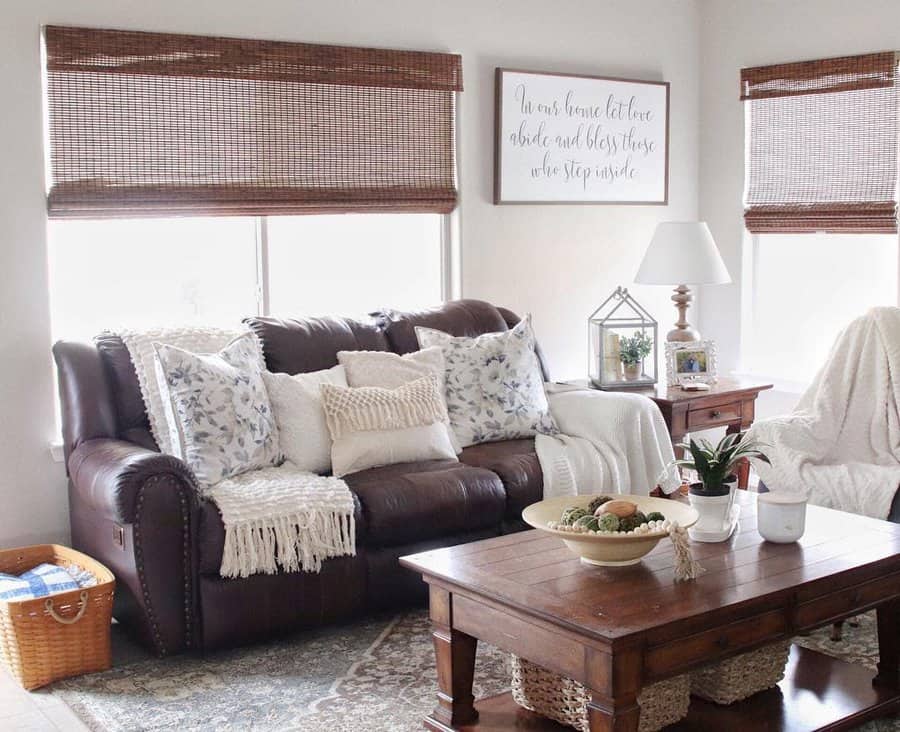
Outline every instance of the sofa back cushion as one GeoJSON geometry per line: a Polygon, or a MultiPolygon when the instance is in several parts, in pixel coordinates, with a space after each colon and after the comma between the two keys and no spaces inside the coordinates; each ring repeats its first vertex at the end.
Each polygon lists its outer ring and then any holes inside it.
{"type": "Polygon", "coordinates": [[[474,337],[491,332],[501,332],[509,329],[506,322],[498,308],[487,302],[469,299],[448,302],[440,306],[426,310],[405,312],[393,310],[383,310],[373,314],[383,330],[392,351],[402,355],[419,349],[415,328],[419,326],[439,330],[458,337],[474,337]]]}
{"type": "Polygon", "coordinates": [[[105,332],[95,338],[94,342],[102,360],[116,409],[118,432],[118,437],[155,449],[155,441],[150,431],[150,426],[136,372],[126,345],[118,334],[105,332]]]}
{"type": "MultiPolygon", "coordinates": [[[[384,310],[373,313],[386,337],[391,350],[401,355],[420,349],[414,328],[421,327],[442,331],[456,337],[476,337],[487,333],[504,332],[515,326],[521,320],[517,315],[505,308],[499,308],[488,302],[474,299],[459,299],[428,310],[403,312],[394,310],[384,310]]],[[[544,379],[549,382],[550,376],[540,346],[535,346],[544,379]]]]}
{"type": "Polygon", "coordinates": [[[260,339],[267,367],[271,372],[292,374],[324,370],[338,365],[337,352],[342,351],[360,350],[381,351],[388,350],[388,342],[384,334],[375,323],[366,323],[348,318],[328,317],[295,319],[255,316],[244,320],[260,339]]]}

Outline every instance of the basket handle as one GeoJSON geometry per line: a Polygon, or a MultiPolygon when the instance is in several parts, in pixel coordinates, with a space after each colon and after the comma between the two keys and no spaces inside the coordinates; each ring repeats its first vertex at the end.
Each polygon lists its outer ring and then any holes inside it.
{"type": "Polygon", "coordinates": [[[52,600],[49,598],[45,600],[45,608],[47,612],[56,622],[67,625],[71,625],[78,622],[83,616],[87,607],[87,599],[88,593],[82,589],[80,594],[79,607],[77,614],[72,618],[65,618],[57,613],[53,606],[52,600]]]}

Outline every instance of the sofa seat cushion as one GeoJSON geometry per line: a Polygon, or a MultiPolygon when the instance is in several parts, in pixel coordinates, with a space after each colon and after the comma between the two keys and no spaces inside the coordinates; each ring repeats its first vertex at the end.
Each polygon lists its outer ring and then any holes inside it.
{"type": "Polygon", "coordinates": [[[463,465],[451,460],[433,460],[372,468],[345,477],[350,489],[359,498],[366,527],[365,542],[367,546],[392,546],[490,527],[499,527],[505,512],[506,498],[502,483],[497,475],[485,469],[463,465]]]}
{"type": "MultiPolygon", "coordinates": [[[[221,515],[215,503],[209,500],[205,500],[200,503],[198,528],[197,532],[199,559],[199,570],[202,574],[211,575],[219,575],[224,551],[225,537],[225,530],[221,515]]],[[[365,531],[365,526],[361,507],[354,495],[354,514],[356,530],[357,545],[362,541],[365,531]]]]}
{"type": "Polygon", "coordinates": [[[465,448],[459,456],[459,460],[465,464],[489,470],[498,475],[503,483],[507,497],[506,516],[508,520],[520,519],[522,510],[533,503],[543,499],[543,478],[540,464],[535,450],[534,439],[529,438],[478,444],[465,448]]]}

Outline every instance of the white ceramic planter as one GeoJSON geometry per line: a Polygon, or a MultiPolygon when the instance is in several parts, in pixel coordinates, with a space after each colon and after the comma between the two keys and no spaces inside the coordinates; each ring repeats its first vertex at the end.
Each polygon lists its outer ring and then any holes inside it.
{"type": "Polygon", "coordinates": [[[805,523],[807,498],[805,494],[797,492],[770,492],[758,494],[757,509],[758,530],[761,536],[768,541],[776,543],[790,543],[800,540],[805,530],[805,523]]]}
{"type": "Polygon", "coordinates": [[[728,484],[729,490],[728,494],[720,496],[705,496],[689,492],[689,501],[691,506],[697,510],[699,518],[693,529],[692,537],[704,535],[712,537],[722,535],[721,541],[727,539],[730,535],[734,518],[732,511],[736,486],[736,480],[728,484]]]}

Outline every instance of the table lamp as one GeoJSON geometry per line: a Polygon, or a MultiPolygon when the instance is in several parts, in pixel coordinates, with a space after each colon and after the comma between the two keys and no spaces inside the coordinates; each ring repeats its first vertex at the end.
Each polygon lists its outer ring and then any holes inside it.
{"type": "Polygon", "coordinates": [[[731,283],[731,279],[706,223],[702,222],[663,222],[658,225],[635,278],[637,284],[676,285],[672,299],[679,315],[674,329],[668,332],[666,341],[683,342],[700,340],[700,333],[687,322],[686,313],[693,296],[688,285],[731,283]]]}

